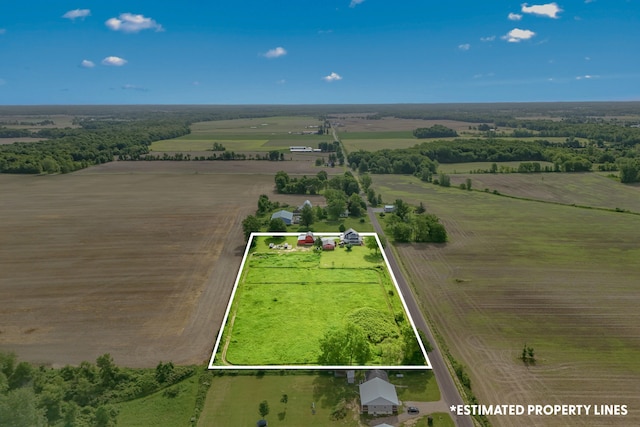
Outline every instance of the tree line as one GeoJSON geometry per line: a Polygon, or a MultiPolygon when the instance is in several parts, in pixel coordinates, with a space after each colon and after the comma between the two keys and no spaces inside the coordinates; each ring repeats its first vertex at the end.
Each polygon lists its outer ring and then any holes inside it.
{"type": "Polygon", "coordinates": [[[0,353],[0,424],[10,426],[25,426],[36,427],[45,426],[108,427],[116,424],[118,412],[113,404],[139,398],[169,387],[195,374],[197,370],[193,367],[177,367],[170,362],[158,364],[155,369],[132,369],[118,367],[110,355],[105,354],[97,358],[95,363],[83,362],[78,366],[68,366],[58,369],[50,369],[18,360],[14,353],[0,353]]]}

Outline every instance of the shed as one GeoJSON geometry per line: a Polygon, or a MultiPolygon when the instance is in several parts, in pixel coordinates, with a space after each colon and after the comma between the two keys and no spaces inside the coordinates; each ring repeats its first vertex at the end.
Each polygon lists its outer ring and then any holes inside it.
{"type": "Polygon", "coordinates": [[[336,244],[336,242],[334,238],[322,238],[322,246],[323,250],[335,250],[336,244]]]}
{"type": "Polygon", "coordinates": [[[272,214],[271,219],[275,219],[279,218],[283,220],[286,225],[291,225],[293,222],[293,213],[285,210],[281,210],[272,214]]]}
{"type": "Polygon", "coordinates": [[[383,210],[384,210],[385,213],[391,213],[395,211],[395,205],[385,205],[383,210]]]}

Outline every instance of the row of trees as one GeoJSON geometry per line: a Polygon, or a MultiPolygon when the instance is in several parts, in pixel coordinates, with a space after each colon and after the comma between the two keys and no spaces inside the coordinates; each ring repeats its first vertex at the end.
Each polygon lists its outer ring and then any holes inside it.
{"type": "Polygon", "coordinates": [[[154,141],[179,137],[189,133],[189,123],[169,120],[162,121],[97,121],[85,120],[80,122],[81,129],[42,129],[36,133],[41,137],[51,138],[45,141],[27,143],[19,142],[11,144],[0,145],[0,173],[24,173],[28,174],[70,172],[93,165],[112,161],[116,158],[138,158],[149,151],[149,145],[154,141]]]}
{"type": "Polygon", "coordinates": [[[60,369],[52,369],[38,368],[26,362],[19,362],[13,353],[0,353],[0,424],[8,426],[93,426],[104,427],[116,425],[118,412],[112,404],[145,396],[176,383],[194,374],[194,367],[176,367],[171,363],[159,363],[155,369],[137,370],[118,367],[109,353],[98,357],[95,364],[83,362],[77,367],[67,366],[60,369]]]}
{"type": "Polygon", "coordinates": [[[300,178],[292,177],[284,171],[278,171],[274,177],[276,192],[283,194],[318,194],[321,190],[330,189],[341,190],[348,196],[359,193],[360,187],[357,180],[351,172],[347,172],[343,175],[334,176],[330,180],[326,171],[321,171],[317,173],[315,177],[310,177],[304,176],[300,178]]]}
{"type": "Polygon", "coordinates": [[[417,138],[421,139],[424,138],[436,138],[457,137],[458,135],[456,131],[439,124],[436,124],[432,126],[427,128],[418,128],[413,131],[413,135],[417,138]]]}

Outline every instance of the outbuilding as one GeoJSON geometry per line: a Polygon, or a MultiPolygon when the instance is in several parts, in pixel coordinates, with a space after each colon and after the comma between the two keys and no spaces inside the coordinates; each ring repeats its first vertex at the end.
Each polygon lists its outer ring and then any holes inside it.
{"type": "Polygon", "coordinates": [[[399,402],[396,391],[395,386],[378,377],[372,379],[359,385],[360,394],[361,412],[370,415],[382,415],[397,414],[398,410],[399,402]]]}
{"type": "Polygon", "coordinates": [[[279,218],[283,220],[286,225],[291,225],[293,222],[293,213],[285,210],[281,210],[272,214],[271,219],[275,219],[279,218]]]}
{"type": "Polygon", "coordinates": [[[300,246],[312,246],[315,242],[315,240],[312,232],[308,232],[305,234],[299,234],[297,244],[300,246]]]}

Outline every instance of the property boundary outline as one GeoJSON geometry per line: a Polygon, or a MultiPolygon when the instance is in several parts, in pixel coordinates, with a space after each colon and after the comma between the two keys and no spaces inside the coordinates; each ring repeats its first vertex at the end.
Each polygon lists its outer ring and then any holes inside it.
{"type": "MultiPolygon", "coordinates": [[[[298,236],[302,233],[280,232],[252,232],[249,238],[226,310],[217,336],[208,368],[210,370],[336,370],[365,370],[370,368],[389,370],[433,370],[432,366],[415,324],[389,262],[377,232],[360,232],[359,235],[364,237],[371,236],[375,237],[389,274],[392,280],[421,351],[427,365],[390,365],[386,366],[370,365],[333,365],[329,366],[323,365],[214,365],[215,358],[221,342],[222,337],[240,281],[254,237],[277,237],[298,236]]],[[[342,233],[319,232],[313,236],[324,237],[336,237],[342,233]]]]}

